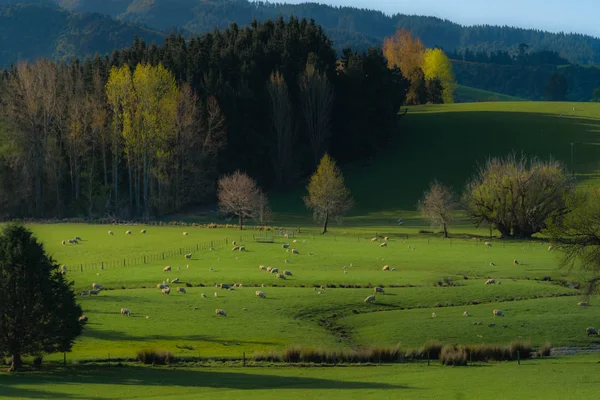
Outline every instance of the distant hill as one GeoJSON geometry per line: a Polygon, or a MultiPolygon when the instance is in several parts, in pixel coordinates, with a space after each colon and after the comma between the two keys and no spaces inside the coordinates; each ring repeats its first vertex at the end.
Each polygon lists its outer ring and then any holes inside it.
{"type": "Polygon", "coordinates": [[[524,99],[499,93],[478,89],[461,85],[458,85],[455,91],[454,98],[456,103],[473,102],[491,102],[524,101],[524,99]]]}
{"type": "Polygon", "coordinates": [[[554,50],[574,64],[600,64],[600,39],[585,35],[553,33],[530,29],[523,29],[505,26],[475,26],[467,27],[438,18],[397,14],[389,16],[381,12],[347,7],[335,7],[313,3],[305,3],[296,5],[259,2],[245,0],[54,0],[72,12],[97,12],[107,14],[122,20],[141,24],[165,31],[175,27],[182,28],[193,33],[204,33],[217,27],[224,28],[234,21],[240,25],[247,25],[254,18],[262,21],[282,15],[312,18],[326,29],[338,50],[350,44],[355,50],[362,50],[371,45],[380,45],[384,37],[391,35],[397,28],[406,28],[421,38],[428,47],[440,46],[449,51],[469,49],[477,51],[515,50],[520,43],[526,43],[534,50],[554,50]]]}
{"type": "Polygon", "coordinates": [[[8,0],[0,0],[0,66],[5,66],[23,60],[30,60],[40,57],[45,57],[62,60],[98,53],[104,54],[130,45],[135,36],[142,38],[147,42],[162,42],[164,35],[159,32],[133,25],[129,23],[115,20],[109,16],[93,13],[74,14],[46,1],[12,4],[3,4],[8,0]]]}

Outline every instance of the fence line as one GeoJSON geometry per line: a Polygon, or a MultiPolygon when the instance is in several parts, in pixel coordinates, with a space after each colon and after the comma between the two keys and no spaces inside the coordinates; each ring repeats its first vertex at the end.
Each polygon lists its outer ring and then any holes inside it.
{"type": "MultiPolygon", "coordinates": [[[[233,236],[224,239],[214,240],[207,242],[169,250],[158,253],[142,255],[135,257],[118,259],[107,261],[102,261],[90,263],[83,263],[66,266],[68,272],[83,272],[112,269],[136,266],[163,260],[168,260],[177,257],[182,257],[187,254],[199,251],[209,251],[212,249],[223,248],[238,238],[233,236]]],[[[238,240],[242,242],[249,239],[251,235],[241,235],[238,240]]],[[[258,237],[267,236],[266,233],[262,234],[253,233],[252,238],[255,239],[258,237]]]]}

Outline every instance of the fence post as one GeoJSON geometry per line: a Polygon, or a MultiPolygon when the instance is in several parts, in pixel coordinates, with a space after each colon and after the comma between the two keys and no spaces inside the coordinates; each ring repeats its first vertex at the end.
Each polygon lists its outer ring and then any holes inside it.
{"type": "Polygon", "coordinates": [[[164,261],[164,251],[162,254],[162,258],[164,261]]]}
{"type": "Polygon", "coordinates": [[[517,357],[518,365],[520,365],[520,352],[521,351],[517,350],[517,357]]]}
{"type": "Polygon", "coordinates": [[[144,254],[144,264],[146,264],[146,257],[144,254]]]}
{"type": "Polygon", "coordinates": [[[430,366],[430,354],[428,351],[427,355],[428,359],[428,366],[430,366]]]}
{"type": "Polygon", "coordinates": [[[246,364],[246,355],[244,351],[243,353],[243,365],[245,368],[246,364]]]}
{"type": "Polygon", "coordinates": [[[198,252],[199,247],[198,243],[197,245],[196,243],[196,249],[198,252]]]}
{"type": "Polygon", "coordinates": [[[101,265],[101,270],[104,270],[104,262],[102,262],[101,265]]]}
{"type": "Polygon", "coordinates": [[[123,259],[123,264],[124,268],[126,265],[126,261],[127,260],[123,259]]]}
{"type": "Polygon", "coordinates": [[[80,272],[83,272],[83,266],[84,265],[80,264],[80,272]]]}

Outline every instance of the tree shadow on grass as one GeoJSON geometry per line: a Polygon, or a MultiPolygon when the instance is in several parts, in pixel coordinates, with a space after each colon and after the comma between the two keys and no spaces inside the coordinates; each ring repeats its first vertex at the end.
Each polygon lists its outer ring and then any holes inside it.
{"type": "Polygon", "coordinates": [[[267,373],[261,374],[230,371],[155,368],[136,366],[116,367],[80,366],[64,368],[51,368],[46,371],[15,375],[0,375],[0,383],[2,383],[2,396],[21,398],[84,398],[107,399],[111,397],[92,396],[87,397],[83,394],[89,391],[89,385],[109,385],[117,397],[119,392],[115,385],[136,386],[194,388],[206,388],[240,390],[283,389],[331,390],[342,389],[348,390],[403,389],[413,389],[405,385],[397,385],[375,382],[342,381],[333,379],[291,376],[281,376],[267,373]],[[81,388],[81,394],[71,395],[46,389],[68,385],[71,391],[75,385],[81,388]]]}

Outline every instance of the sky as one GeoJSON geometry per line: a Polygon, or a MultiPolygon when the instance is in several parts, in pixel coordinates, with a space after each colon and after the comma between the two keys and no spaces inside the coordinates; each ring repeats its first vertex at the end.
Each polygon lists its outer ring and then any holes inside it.
{"type": "Polygon", "coordinates": [[[560,31],[582,33],[600,37],[600,25],[597,20],[600,15],[600,0],[428,0],[280,0],[276,2],[298,3],[313,1],[338,6],[349,6],[379,10],[389,14],[396,13],[424,15],[435,16],[465,25],[483,24],[500,25],[507,25],[545,30],[556,32],[560,31]]]}

